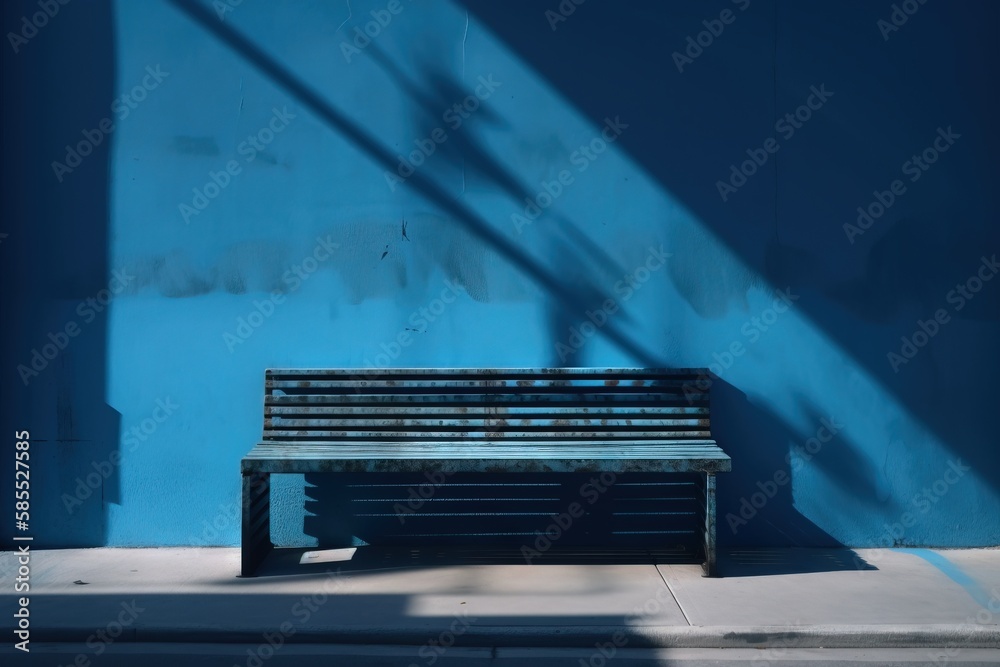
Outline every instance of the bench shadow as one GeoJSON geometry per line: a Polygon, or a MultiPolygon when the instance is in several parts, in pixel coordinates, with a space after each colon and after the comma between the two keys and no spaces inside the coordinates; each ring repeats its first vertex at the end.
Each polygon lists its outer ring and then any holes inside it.
{"type": "MultiPolygon", "coordinates": [[[[855,450],[844,442],[836,442],[844,434],[836,433],[828,444],[812,441],[821,445],[807,462],[796,458],[793,452],[802,446],[808,455],[809,440],[816,434],[798,432],[771,411],[754,403],[746,394],[723,380],[714,377],[710,392],[713,416],[712,432],[720,446],[733,460],[733,472],[718,476],[717,511],[720,575],[727,577],[877,569],[797,510],[794,503],[793,488],[797,471],[807,465],[815,466],[860,497],[875,498],[874,483],[858,473],[866,469],[858,463],[855,450]]],[[[804,405],[802,411],[810,417],[807,422],[821,428],[825,416],[812,406],[804,405]]]]}
{"type": "Polygon", "coordinates": [[[420,546],[368,546],[326,549],[299,547],[278,548],[271,553],[256,573],[257,577],[298,575],[322,573],[333,568],[343,573],[388,570],[426,569],[440,567],[487,565],[537,565],[678,564],[691,564],[691,554],[684,550],[665,547],[660,549],[561,547],[553,548],[529,562],[519,548],[508,546],[472,546],[453,545],[436,547],[420,546]]]}
{"type": "MultiPolygon", "coordinates": [[[[344,574],[397,570],[423,570],[444,567],[491,565],[525,565],[529,564],[519,549],[511,547],[427,546],[401,547],[364,546],[358,547],[322,549],[301,547],[280,548],[273,551],[259,568],[256,577],[280,577],[321,574],[333,568],[344,574]]],[[[851,549],[845,548],[760,548],[723,549],[718,555],[719,575],[727,578],[784,575],[878,569],[851,549]]],[[[530,562],[539,565],[682,565],[700,566],[691,562],[691,554],[683,549],[573,548],[555,548],[530,562]]]]}
{"type": "Polygon", "coordinates": [[[791,463],[786,459],[791,444],[805,440],[772,414],[751,402],[746,394],[721,379],[714,378],[710,392],[713,416],[712,431],[721,448],[733,459],[732,473],[719,476],[717,500],[718,535],[720,547],[794,547],[835,548],[843,545],[794,509],[791,483],[777,484],[773,480],[792,480],[791,463]]]}
{"type": "Polygon", "coordinates": [[[855,570],[877,570],[878,568],[864,559],[853,550],[845,547],[835,548],[760,548],[724,549],[718,555],[719,570],[721,575],[728,578],[846,571],[855,570]]]}

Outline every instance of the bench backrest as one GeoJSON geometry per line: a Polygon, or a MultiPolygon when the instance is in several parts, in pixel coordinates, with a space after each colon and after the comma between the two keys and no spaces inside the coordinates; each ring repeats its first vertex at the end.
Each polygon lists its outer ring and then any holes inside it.
{"type": "Polygon", "coordinates": [[[437,369],[272,369],[266,370],[264,440],[288,442],[374,442],[465,441],[510,439],[556,441],[627,441],[711,438],[706,369],[437,369]]]}

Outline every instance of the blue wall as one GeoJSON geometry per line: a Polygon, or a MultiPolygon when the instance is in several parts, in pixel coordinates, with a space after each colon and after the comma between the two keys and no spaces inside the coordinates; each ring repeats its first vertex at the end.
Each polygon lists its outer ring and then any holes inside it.
{"type": "MultiPolygon", "coordinates": [[[[239,460],[260,435],[263,368],[279,366],[713,366],[713,429],[735,466],[720,482],[720,536],[724,544],[977,546],[1000,544],[1000,469],[995,424],[1000,306],[995,159],[1000,139],[987,109],[996,107],[998,6],[987,2],[906,4],[909,16],[871,2],[824,3],[754,0],[703,2],[350,2],[269,3],[247,0],[218,16],[210,3],[199,4],[225,32],[211,32],[171,2],[88,4],[106,10],[95,56],[70,29],[95,16],[70,5],[8,64],[51,100],[26,134],[40,143],[33,158],[45,224],[22,227],[0,246],[35,277],[6,302],[34,322],[11,345],[8,384],[38,444],[37,540],[50,545],[237,544],[239,460]],[[70,321],[83,332],[36,376],[14,371],[70,321]],[[98,150],[69,174],[52,167],[104,117],[115,123],[98,150]],[[297,86],[239,55],[230,29],[318,95],[325,113],[291,90],[297,86]],[[610,297],[616,310],[592,337],[587,323],[610,297]],[[59,85],[65,61],[76,63],[81,90],[59,85]],[[106,312],[85,303],[106,286],[115,293],[106,312]]],[[[305,543],[302,479],[278,486],[276,537],[283,544],[305,543]]]]}

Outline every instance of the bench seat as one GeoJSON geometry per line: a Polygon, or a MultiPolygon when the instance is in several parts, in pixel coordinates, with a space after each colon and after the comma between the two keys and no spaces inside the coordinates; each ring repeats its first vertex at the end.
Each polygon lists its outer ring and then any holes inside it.
{"type": "Polygon", "coordinates": [[[573,441],[530,440],[526,437],[515,442],[478,440],[471,447],[468,441],[389,442],[385,441],[340,443],[299,441],[292,444],[269,442],[259,443],[243,460],[243,473],[385,472],[418,472],[437,467],[457,472],[659,472],[727,472],[731,470],[731,460],[713,440],[655,440],[624,444],[617,440],[573,441]]]}

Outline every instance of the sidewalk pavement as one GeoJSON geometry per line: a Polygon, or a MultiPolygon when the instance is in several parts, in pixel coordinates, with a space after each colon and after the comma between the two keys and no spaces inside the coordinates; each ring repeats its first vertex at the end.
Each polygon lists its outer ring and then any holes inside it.
{"type": "Polygon", "coordinates": [[[31,661],[3,664],[133,664],[122,655],[183,653],[188,645],[196,653],[224,658],[197,664],[258,665],[276,655],[303,664],[352,650],[378,654],[382,663],[353,659],[314,664],[515,664],[518,650],[564,658],[570,662],[532,659],[519,664],[619,665],[668,650],[676,661],[705,650],[731,649],[726,657],[773,661],[819,649],[849,650],[872,661],[891,648],[900,664],[1000,664],[1000,549],[752,550],[722,552],[719,578],[705,578],[696,564],[617,563],[605,557],[527,564],[513,553],[500,558],[497,551],[446,552],[427,550],[280,550],[255,578],[240,578],[238,548],[99,549],[30,551],[30,593],[15,593],[18,553],[0,553],[4,636],[0,656],[28,657],[14,647],[20,596],[28,596],[31,661]]]}

